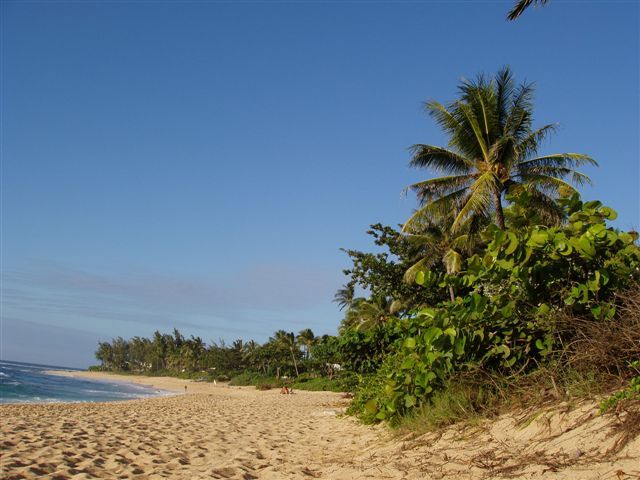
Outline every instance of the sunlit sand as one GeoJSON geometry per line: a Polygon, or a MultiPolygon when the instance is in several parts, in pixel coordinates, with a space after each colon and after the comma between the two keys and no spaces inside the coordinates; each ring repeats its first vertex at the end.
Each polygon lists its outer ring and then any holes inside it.
{"type": "MultiPolygon", "coordinates": [[[[544,415],[527,425],[518,425],[516,418],[504,418],[489,426],[463,430],[452,428],[440,435],[397,438],[381,427],[368,427],[340,414],[349,403],[341,394],[297,391],[291,395],[281,395],[279,389],[259,391],[252,387],[237,388],[168,378],[122,377],[127,380],[173,391],[175,395],[149,399],[107,403],[1,405],[2,457],[0,464],[3,478],[127,478],[154,479],[167,478],[300,479],[304,478],[349,479],[498,478],[519,472],[520,478],[615,478],[617,471],[640,474],[640,445],[637,439],[617,455],[606,457],[604,452],[614,444],[608,418],[594,418],[594,406],[585,406],[569,412],[558,411],[544,415]]],[[[73,375],[120,378],[114,375],[82,373],[73,375]]]]}

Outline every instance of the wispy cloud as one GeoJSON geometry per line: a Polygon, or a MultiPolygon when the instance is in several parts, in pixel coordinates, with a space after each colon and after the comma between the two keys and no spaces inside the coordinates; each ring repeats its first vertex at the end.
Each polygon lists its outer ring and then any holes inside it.
{"type": "Polygon", "coordinates": [[[309,311],[328,306],[340,279],[335,273],[321,268],[289,265],[260,264],[236,273],[232,277],[216,278],[185,274],[172,274],[144,271],[107,273],[90,271],[50,262],[38,262],[21,269],[4,272],[2,298],[5,312],[23,320],[44,319],[50,324],[63,323],[67,326],[74,326],[84,321],[102,325],[109,321],[148,325],[158,328],[169,328],[173,327],[197,329],[207,327],[219,334],[232,334],[249,335],[256,331],[271,331],[273,326],[268,324],[289,318],[302,325],[307,319],[298,317],[309,311]]]}

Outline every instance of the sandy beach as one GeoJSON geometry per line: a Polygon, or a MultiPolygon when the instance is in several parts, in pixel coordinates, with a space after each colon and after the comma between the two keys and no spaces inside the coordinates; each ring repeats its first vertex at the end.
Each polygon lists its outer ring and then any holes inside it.
{"type": "MultiPolygon", "coordinates": [[[[399,437],[380,426],[368,427],[340,414],[349,402],[336,393],[298,391],[292,395],[281,395],[278,390],[258,391],[251,387],[238,388],[166,378],[125,377],[107,376],[172,391],[177,395],[149,399],[105,403],[0,405],[2,440],[1,474],[4,479],[33,478],[121,478],[144,479],[176,478],[181,479],[229,478],[236,479],[327,479],[552,478],[556,479],[636,478],[640,477],[640,444],[637,438],[618,451],[614,452],[623,418],[597,416],[594,403],[512,415],[487,424],[464,428],[454,427],[437,434],[399,437]]],[[[83,373],[64,373],[99,379],[107,374],[83,373]]]]}

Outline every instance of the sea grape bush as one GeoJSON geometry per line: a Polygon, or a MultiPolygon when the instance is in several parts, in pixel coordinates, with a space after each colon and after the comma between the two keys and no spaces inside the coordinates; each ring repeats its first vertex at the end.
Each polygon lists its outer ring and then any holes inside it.
{"type": "MultiPolygon", "coordinates": [[[[616,212],[597,201],[583,202],[575,195],[560,201],[568,219],[564,225],[556,227],[534,225],[522,227],[526,222],[519,222],[519,227],[501,230],[492,224],[484,233],[487,246],[482,252],[466,259],[463,272],[455,276],[429,270],[418,274],[415,281],[429,289],[453,288],[458,293],[455,300],[419,309],[412,315],[389,326],[397,337],[393,351],[385,360],[386,378],[375,392],[367,391],[369,398],[356,398],[365,419],[392,420],[430,399],[432,392],[442,387],[452,372],[468,368],[480,368],[498,371],[524,369],[553,356],[557,340],[566,340],[556,327],[555,319],[561,311],[591,317],[593,321],[616,321],[616,293],[640,277],[640,250],[636,244],[636,235],[608,227],[605,221],[616,219],[616,212]]],[[[528,201],[525,194],[513,199],[515,211],[527,211],[521,207],[528,201]]]]}

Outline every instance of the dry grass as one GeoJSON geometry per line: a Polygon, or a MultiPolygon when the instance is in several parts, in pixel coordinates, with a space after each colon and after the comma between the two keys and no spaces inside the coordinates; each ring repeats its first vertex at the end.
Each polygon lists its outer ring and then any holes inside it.
{"type": "Polygon", "coordinates": [[[616,295],[617,311],[616,316],[613,320],[596,321],[591,318],[574,317],[565,315],[559,319],[558,324],[559,338],[570,339],[563,344],[560,358],[563,364],[577,371],[587,371],[595,368],[612,376],[626,379],[633,373],[629,368],[629,363],[640,358],[640,285],[636,284],[629,289],[616,295]]]}

